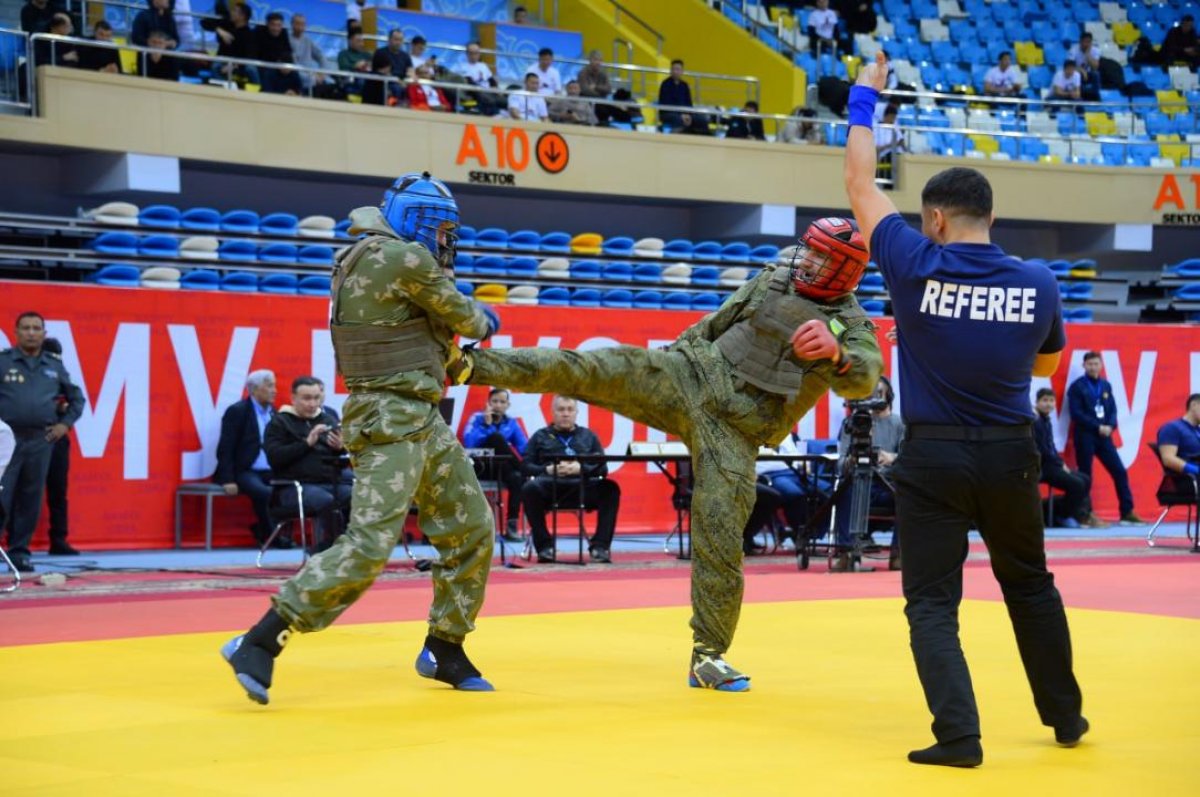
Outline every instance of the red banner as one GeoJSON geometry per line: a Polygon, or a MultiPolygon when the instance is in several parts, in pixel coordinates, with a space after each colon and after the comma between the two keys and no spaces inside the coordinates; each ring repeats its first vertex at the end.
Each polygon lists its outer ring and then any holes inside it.
{"type": "MultiPolygon", "coordinates": [[[[245,377],[252,369],[271,368],[279,377],[281,405],[292,377],[311,373],[335,385],[333,355],[325,322],[327,302],[317,298],[201,292],[175,292],[19,282],[0,283],[0,322],[32,309],[47,317],[48,334],[62,340],[66,367],[83,389],[88,405],[75,428],[71,485],[71,542],[90,548],[146,548],[172,545],[175,489],[182,481],[208,480],[213,471],[221,413],[242,396],[245,377]]],[[[1144,444],[1153,441],[1160,425],[1182,414],[1185,396],[1200,391],[1200,329],[1194,327],[1090,324],[1070,325],[1063,367],[1051,382],[1061,399],[1056,426],[1060,449],[1066,446],[1069,419],[1061,401],[1066,384],[1082,373],[1082,352],[1100,350],[1118,407],[1120,453],[1129,468],[1139,511],[1152,512],[1160,468],[1144,444]]],[[[685,312],[502,306],[503,331],[490,345],[589,349],[619,344],[657,346],[670,341],[699,314],[685,312]]],[[[612,468],[622,488],[620,531],[666,531],[674,524],[667,483],[651,465],[628,463],[612,468]]],[[[581,406],[579,423],[595,430],[610,453],[625,453],[630,440],[663,440],[662,434],[600,409],[581,406]]],[[[248,544],[251,515],[244,499],[216,501],[217,544],[248,544]]],[[[798,430],[804,438],[834,437],[843,414],[840,399],[831,395],[802,421],[798,430]]],[[[532,433],[550,420],[549,396],[514,395],[511,412],[532,433]]],[[[453,388],[455,432],[485,403],[485,388],[453,388]]],[[[1098,466],[1093,495],[1098,511],[1109,518],[1116,513],[1112,484],[1098,466]]],[[[201,532],[198,499],[185,499],[185,538],[194,542],[201,532]]],[[[903,375],[893,373],[894,352],[885,344],[886,369],[903,395],[903,375]]],[[[345,395],[331,389],[328,403],[339,410],[345,395]]],[[[11,344],[11,331],[0,332],[0,347],[11,344]]],[[[1034,390],[1048,382],[1035,379],[1034,390]]]]}

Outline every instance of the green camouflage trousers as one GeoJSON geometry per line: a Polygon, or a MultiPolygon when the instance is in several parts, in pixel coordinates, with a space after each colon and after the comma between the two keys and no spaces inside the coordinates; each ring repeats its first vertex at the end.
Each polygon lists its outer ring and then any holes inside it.
{"type": "Polygon", "coordinates": [[[327,550],[309,560],[303,569],[286,582],[273,600],[276,609],[292,628],[305,633],[327,627],[368,589],[382,571],[401,534],[411,503],[417,503],[421,529],[440,553],[432,571],[434,596],[429,615],[430,634],[457,644],[472,630],[482,603],[493,552],[494,517],[478,483],[471,461],[433,404],[388,392],[352,393],[344,405],[344,439],[356,467],[349,529],[327,550]]]}
{"type": "Polygon", "coordinates": [[[695,483],[691,506],[693,562],[691,584],[693,638],[696,650],[721,655],[730,647],[739,617],[743,593],[742,534],[755,500],[755,462],[759,445],[779,422],[782,401],[766,394],[735,389],[728,366],[709,343],[664,351],[625,346],[583,352],[534,348],[475,351],[472,382],[534,392],[554,392],[583,400],[680,437],[690,448],[695,483]]]}

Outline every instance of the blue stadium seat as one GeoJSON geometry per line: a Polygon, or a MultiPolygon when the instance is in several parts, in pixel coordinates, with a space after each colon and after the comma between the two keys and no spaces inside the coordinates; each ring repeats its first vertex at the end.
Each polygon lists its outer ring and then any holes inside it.
{"type": "Polygon", "coordinates": [[[1094,285],[1089,282],[1065,283],[1061,291],[1062,298],[1067,301],[1086,301],[1091,299],[1094,292],[1094,285]]]}
{"type": "Polygon", "coordinates": [[[1129,156],[1136,165],[1147,167],[1151,165],[1151,161],[1159,156],[1160,149],[1158,143],[1132,143],[1129,148],[1129,156]]]}
{"type": "Polygon", "coordinates": [[[621,236],[606,239],[602,242],[601,249],[604,254],[609,255],[627,257],[632,257],[634,253],[634,239],[630,237],[621,236]]]}
{"type": "Polygon", "coordinates": [[[470,248],[475,245],[476,231],[475,227],[463,225],[459,227],[458,231],[457,246],[460,248],[470,248]]]}
{"type": "Polygon", "coordinates": [[[1161,68],[1157,66],[1143,66],[1140,71],[1140,77],[1149,89],[1155,91],[1162,90],[1166,90],[1170,88],[1170,79],[1166,72],[1161,68]]]}
{"type": "Polygon", "coordinates": [[[87,281],[100,285],[112,287],[138,287],[140,283],[140,270],[134,265],[123,263],[115,263],[103,266],[95,272],[90,275],[87,281]]]}
{"type": "Polygon", "coordinates": [[[692,270],[690,282],[693,285],[705,287],[718,287],[720,279],[720,268],[713,266],[701,266],[696,267],[692,270]]]}
{"type": "Polygon", "coordinates": [[[1053,78],[1053,73],[1049,67],[1044,65],[1030,66],[1027,74],[1029,88],[1036,90],[1041,90],[1049,87],[1053,78]]]}
{"type": "Polygon", "coordinates": [[[1166,272],[1175,277],[1188,278],[1200,278],[1200,258],[1189,258],[1167,267],[1166,272]]]}
{"type": "Polygon", "coordinates": [[[262,276],[259,281],[258,291],[266,294],[289,295],[297,294],[298,279],[294,274],[286,273],[270,273],[262,276]]]}
{"type": "Polygon", "coordinates": [[[661,280],[662,267],[654,264],[637,264],[634,268],[632,279],[634,283],[647,283],[658,284],[661,280]]]}
{"type": "Polygon", "coordinates": [[[958,46],[952,41],[935,41],[930,44],[933,59],[941,63],[956,63],[962,60],[958,46]]]}
{"type": "Polygon", "coordinates": [[[1094,313],[1092,309],[1084,307],[1080,308],[1064,309],[1063,314],[1064,321],[1080,323],[1091,323],[1094,319],[1094,313]]]}
{"type": "Polygon", "coordinates": [[[881,317],[885,315],[886,303],[881,300],[874,299],[872,300],[864,300],[859,303],[865,314],[870,317],[881,317]]]}
{"type": "Polygon", "coordinates": [[[570,247],[571,235],[565,232],[558,231],[548,233],[542,236],[540,240],[540,251],[548,253],[566,254],[570,252],[570,247]]]}
{"type": "Polygon", "coordinates": [[[1047,261],[1046,266],[1058,277],[1069,275],[1071,266],[1069,261],[1061,259],[1047,261]]]}
{"type": "Polygon", "coordinates": [[[880,294],[886,291],[885,283],[882,274],[877,272],[872,272],[864,274],[856,292],[864,294],[880,294]]]}
{"type": "Polygon", "coordinates": [[[539,261],[533,257],[523,256],[514,258],[507,260],[506,269],[507,276],[522,279],[536,277],[539,261]]]}
{"type": "Polygon", "coordinates": [[[633,295],[632,291],[624,289],[612,289],[604,292],[601,297],[601,307],[618,308],[625,309],[633,307],[633,295]]]}
{"type": "Polygon", "coordinates": [[[262,262],[277,264],[297,264],[298,249],[295,245],[283,243],[274,243],[262,246],[258,252],[257,259],[262,262]]]}
{"type": "Polygon", "coordinates": [[[138,220],[140,225],[148,227],[171,229],[176,229],[180,226],[181,214],[180,210],[173,206],[163,204],[149,205],[138,213],[138,220]]]}
{"type": "Polygon", "coordinates": [[[540,290],[538,296],[538,305],[557,306],[567,306],[570,302],[570,292],[567,288],[559,287],[545,287],[540,290]]]}
{"type": "Polygon", "coordinates": [[[590,288],[581,288],[573,291],[570,296],[570,306],[575,307],[599,307],[601,300],[601,290],[590,288]]]}
{"type": "MultiPolygon", "coordinates": [[[[1190,113],[1179,113],[1174,116],[1173,128],[1172,132],[1176,133],[1182,137],[1193,133],[1200,132],[1197,123],[1197,118],[1190,113]]],[[[1200,101],[1198,101],[1190,107],[1196,108],[1200,108],[1200,101]]]]}
{"type": "Polygon", "coordinates": [[[533,252],[539,250],[541,245],[541,234],[532,230],[520,230],[512,232],[508,235],[507,242],[508,248],[515,251],[533,252]]]}
{"type": "Polygon", "coordinates": [[[456,252],[454,263],[454,269],[457,274],[475,274],[474,263],[475,258],[471,255],[461,252],[456,252]]]}
{"type": "Polygon", "coordinates": [[[662,309],[663,294],[658,291],[646,290],[636,292],[633,297],[633,304],[634,308],[643,309],[662,309]]]}
{"type": "Polygon", "coordinates": [[[1072,113],[1060,112],[1056,118],[1058,133],[1064,136],[1068,136],[1078,133],[1086,133],[1087,131],[1084,120],[1072,113]]]}
{"type": "Polygon", "coordinates": [[[687,310],[691,309],[691,294],[679,291],[672,291],[667,293],[663,296],[662,305],[663,309],[680,310],[687,310]]]}
{"type": "Polygon", "coordinates": [[[183,290],[220,290],[220,275],[215,271],[207,269],[195,269],[182,274],[180,282],[183,290]]]}
{"type": "Polygon", "coordinates": [[[705,312],[711,312],[716,310],[722,305],[722,299],[717,293],[707,292],[692,295],[690,307],[694,310],[705,312]]]}
{"type": "Polygon", "coordinates": [[[335,224],[335,238],[348,239],[350,238],[349,230],[351,226],[351,222],[349,219],[345,219],[335,224]]]}
{"type": "Polygon", "coordinates": [[[474,273],[486,276],[506,276],[507,272],[507,263],[503,257],[494,255],[476,256],[473,265],[474,273]]]}
{"type": "Polygon", "coordinates": [[[749,260],[754,263],[765,263],[772,262],[778,257],[779,247],[771,244],[764,244],[756,247],[751,250],[749,260]]]}
{"type": "Polygon", "coordinates": [[[220,260],[239,262],[254,262],[257,257],[257,250],[254,242],[241,240],[226,240],[219,245],[217,253],[220,260]]]}
{"type": "Polygon", "coordinates": [[[475,237],[475,246],[478,248],[491,249],[507,249],[508,241],[508,232],[500,228],[491,227],[478,230],[475,237]]]}
{"type": "Polygon", "coordinates": [[[225,273],[221,278],[220,289],[223,291],[249,293],[258,291],[258,278],[255,274],[248,272],[241,272],[236,271],[225,273]]]}
{"type": "Polygon", "coordinates": [[[464,280],[456,280],[455,285],[458,292],[466,296],[472,296],[474,292],[474,285],[471,283],[464,280]]]}
{"type": "Polygon", "coordinates": [[[1044,141],[1038,138],[1027,138],[1021,140],[1019,145],[1020,159],[1028,161],[1036,161],[1043,156],[1049,154],[1049,147],[1044,141]]]}
{"type": "Polygon", "coordinates": [[[262,234],[280,236],[297,236],[299,220],[295,214],[277,212],[263,216],[259,223],[259,230],[262,234]]]}
{"type": "Polygon", "coordinates": [[[137,249],[139,256],[172,259],[178,258],[179,253],[179,239],[169,235],[149,235],[139,239],[137,249]]]}
{"type": "Polygon", "coordinates": [[[921,80],[927,90],[936,90],[940,87],[944,87],[946,80],[941,67],[935,64],[929,63],[923,63],[920,67],[921,80]]]}
{"type": "Polygon", "coordinates": [[[210,232],[219,231],[221,217],[219,212],[214,209],[205,207],[197,207],[183,211],[180,217],[180,227],[186,230],[210,232]]]}
{"type": "Polygon", "coordinates": [[[740,242],[732,242],[722,247],[720,255],[720,259],[724,262],[733,263],[748,263],[750,260],[751,248],[748,243],[740,242]]]}
{"type": "Polygon", "coordinates": [[[696,243],[693,248],[692,257],[697,260],[714,261],[721,261],[721,244],[715,241],[702,241],[696,243]]]}
{"type": "Polygon", "coordinates": [[[299,278],[298,287],[298,294],[306,296],[329,297],[331,288],[330,281],[330,277],[326,275],[310,275],[299,278]]]}
{"type": "Polygon", "coordinates": [[[1151,136],[1166,135],[1174,132],[1174,127],[1172,119],[1163,112],[1155,110],[1147,113],[1144,118],[1146,130],[1146,133],[1151,136]]]}
{"type": "Polygon", "coordinates": [[[1121,166],[1125,165],[1126,159],[1126,148],[1124,144],[1118,143],[1102,143],[1101,148],[1103,161],[1105,165],[1116,166],[1121,166]]]}
{"type": "Polygon", "coordinates": [[[334,258],[334,251],[332,247],[324,245],[306,245],[298,248],[297,259],[298,263],[302,264],[321,265],[332,265],[334,258]]]}
{"type": "Polygon", "coordinates": [[[599,262],[590,260],[582,260],[580,261],[572,262],[569,268],[569,274],[572,279],[585,280],[599,280],[601,277],[602,266],[599,262]]]}
{"type": "Polygon", "coordinates": [[[629,282],[633,280],[634,267],[631,263],[622,261],[616,261],[609,263],[605,263],[602,268],[601,277],[604,281],[621,282],[629,282]]]}
{"type": "Polygon", "coordinates": [[[138,237],[132,233],[118,232],[102,233],[87,243],[85,247],[102,254],[127,255],[138,255],[138,237]]]}
{"type": "Polygon", "coordinates": [[[663,249],[663,254],[664,258],[684,259],[689,259],[692,255],[694,247],[693,243],[686,239],[674,239],[666,242],[663,249]]]}
{"type": "Polygon", "coordinates": [[[259,230],[260,217],[255,211],[240,209],[226,212],[221,216],[220,227],[221,231],[249,234],[256,234],[259,230]]]}

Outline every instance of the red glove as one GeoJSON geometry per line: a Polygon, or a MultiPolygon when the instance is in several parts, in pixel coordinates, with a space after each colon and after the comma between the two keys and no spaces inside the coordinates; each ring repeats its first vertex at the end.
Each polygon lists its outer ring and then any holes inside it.
{"type": "Polygon", "coordinates": [[[795,354],[798,358],[805,360],[812,360],[829,359],[836,364],[840,359],[840,347],[837,340],[825,322],[814,319],[803,324],[796,330],[791,339],[792,346],[795,354]]]}

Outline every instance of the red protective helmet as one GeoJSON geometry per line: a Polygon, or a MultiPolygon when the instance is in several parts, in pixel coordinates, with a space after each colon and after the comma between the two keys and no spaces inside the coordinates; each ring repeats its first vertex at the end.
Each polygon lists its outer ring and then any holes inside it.
{"type": "Polygon", "coordinates": [[[868,252],[861,235],[853,221],[835,217],[814,220],[801,238],[789,265],[793,268],[793,279],[796,290],[799,294],[817,299],[832,298],[854,291],[865,272],[868,260],[868,252]]]}

